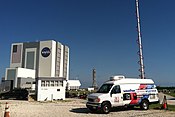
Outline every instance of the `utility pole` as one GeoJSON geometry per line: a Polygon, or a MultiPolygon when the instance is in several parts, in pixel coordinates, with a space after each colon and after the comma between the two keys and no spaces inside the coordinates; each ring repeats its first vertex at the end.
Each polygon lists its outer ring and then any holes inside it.
{"type": "Polygon", "coordinates": [[[93,74],[92,72],[93,77],[93,81],[92,86],[95,90],[96,89],[98,88],[96,81],[96,71],[97,70],[93,69],[93,74]]]}
{"type": "Polygon", "coordinates": [[[138,38],[137,41],[139,48],[138,54],[139,56],[139,62],[138,62],[140,65],[140,70],[139,68],[140,74],[141,75],[139,75],[141,79],[144,79],[145,77],[144,67],[143,56],[143,51],[141,37],[141,32],[140,23],[139,8],[139,0],[136,0],[136,11],[137,25],[138,38]]]}

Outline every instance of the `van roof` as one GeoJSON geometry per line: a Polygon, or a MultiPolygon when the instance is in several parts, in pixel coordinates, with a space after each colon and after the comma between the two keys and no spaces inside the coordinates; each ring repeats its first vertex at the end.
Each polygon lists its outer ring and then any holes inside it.
{"type": "Polygon", "coordinates": [[[153,80],[151,79],[137,79],[129,78],[125,78],[127,79],[123,79],[108,81],[105,83],[109,84],[154,84],[153,80]]]}

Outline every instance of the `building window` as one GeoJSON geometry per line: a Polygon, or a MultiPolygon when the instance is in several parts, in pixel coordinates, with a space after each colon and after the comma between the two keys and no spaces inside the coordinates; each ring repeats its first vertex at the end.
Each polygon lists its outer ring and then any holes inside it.
{"type": "Polygon", "coordinates": [[[34,62],[35,52],[27,52],[26,66],[26,68],[30,69],[34,69],[35,65],[34,67],[35,60],[34,62]]]}
{"type": "Polygon", "coordinates": [[[17,51],[17,45],[13,45],[13,53],[16,53],[17,51]]]}
{"type": "Polygon", "coordinates": [[[63,81],[41,81],[41,87],[56,87],[63,86],[63,81]]]}
{"type": "Polygon", "coordinates": [[[55,81],[55,86],[58,86],[58,81],[55,81]]]}
{"type": "Polygon", "coordinates": [[[42,87],[46,86],[45,85],[45,81],[42,81],[41,84],[42,87]]]}
{"type": "Polygon", "coordinates": [[[16,70],[14,69],[8,69],[7,72],[7,80],[13,80],[14,82],[16,75],[16,70]]]}
{"type": "Polygon", "coordinates": [[[51,87],[54,87],[54,81],[49,82],[51,83],[51,87]]]}
{"type": "Polygon", "coordinates": [[[58,84],[58,86],[63,86],[63,81],[59,81],[58,84]]]}
{"type": "Polygon", "coordinates": [[[49,81],[46,81],[46,87],[49,87],[50,85],[49,81]]]}

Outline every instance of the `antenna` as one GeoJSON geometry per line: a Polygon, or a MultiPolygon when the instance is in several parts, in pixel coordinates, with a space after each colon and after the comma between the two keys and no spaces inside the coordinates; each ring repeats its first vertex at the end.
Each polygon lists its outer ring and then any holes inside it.
{"type": "Polygon", "coordinates": [[[139,54],[139,59],[138,63],[140,64],[140,70],[139,68],[140,74],[141,75],[139,75],[141,79],[144,79],[145,77],[144,67],[143,56],[143,51],[141,37],[141,31],[140,24],[139,9],[139,0],[136,0],[136,11],[137,25],[138,38],[137,41],[139,47],[138,56],[139,54]]]}

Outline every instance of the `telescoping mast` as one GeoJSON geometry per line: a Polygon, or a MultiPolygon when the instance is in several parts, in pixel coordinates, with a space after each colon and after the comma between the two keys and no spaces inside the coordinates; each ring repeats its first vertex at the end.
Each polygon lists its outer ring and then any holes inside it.
{"type": "Polygon", "coordinates": [[[139,47],[138,56],[139,54],[139,59],[138,63],[140,64],[140,70],[139,68],[140,74],[141,75],[139,75],[141,79],[144,79],[145,77],[144,67],[143,56],[143,50],[142,46],[141,33],[140,23],[139,8],[139,0],[136,0],[136,11],[137,25],[138,38],[137,41],[139,47]]]}

